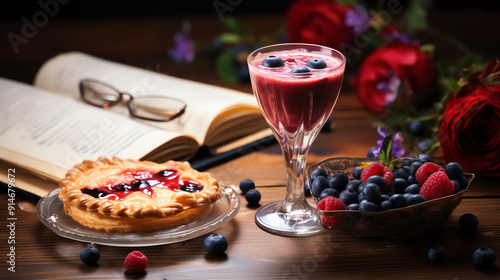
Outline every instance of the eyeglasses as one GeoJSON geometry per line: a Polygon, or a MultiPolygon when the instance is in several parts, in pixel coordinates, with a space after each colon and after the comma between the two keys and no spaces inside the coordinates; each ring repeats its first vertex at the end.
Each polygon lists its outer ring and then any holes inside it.
{"type": "Polygon", "coordinates": [[[119,103],[124,100],[124,96],[128,96],[127,106],[130,113],[133,117],[151,121],[164,122],[170,121],[182,115],[185,111],[187,104],[184,102],[178,99],[162,96],[148,96],[134,97],[128,93],[122,92],[110,85],[100,81],[92,79],[84,79],[80,81],[79,86],[81,98],[88,104],[106,109],[111,107],[119,103]]]}

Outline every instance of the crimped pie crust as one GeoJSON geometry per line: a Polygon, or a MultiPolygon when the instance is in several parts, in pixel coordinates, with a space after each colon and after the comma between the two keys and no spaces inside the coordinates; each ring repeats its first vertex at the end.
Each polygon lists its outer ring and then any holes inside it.
{"type": "MultiPolygon", "coordinates": [[[[123,160],[115,157],[111,159],[101,157],[95,161],[85,161],[68,171],[65,178],[59,184],[61,189],[59,197],[64,204],[65,212],[79,223],[84,224],[94,220],[98,223],[105,223],[104,220],[109,220],[111,224],[116,223],[112,218],[125,218],[131,221],[125,224],[142,224],[134,219],[164,218],[172,218],[162,220],[168,224],[176,224],[174,216],[191,209],[190,214],[179,215],[178,219],[192,221],[199,213],[206,213],[212,203],[219,199],[221,190],[217,181],[210,173],[195,171],[188,162],[168,161],[162,164],[147,161],[123,160]],[[102,186],[112,181],[120,181],[120,175],[125,170],[133,170],[136,169],[148,170],[152,172],[157,172],[168,169],[176,169],[180,174],[179,179],[195,180],[203,186],[202,190],[198,192],[173,191],[167,188],[153,187],[153,195],[149,196],[139,191],[132,192],[120,200],[113,200],[98,198],[82,193],[81,189],[90,186],[102,186]],[[188,215],[191,219],[185,219],[188,215]]],[[[121,230],[103,229],[107,231],[124,232],[121,230]]],[[[150,219],[153,224],[155,219],[150,219]]],[[[146,220],[141,221],[147,224],[146,220]]],[[[98,228],[87,225],[93,228],[98,228]]]]}

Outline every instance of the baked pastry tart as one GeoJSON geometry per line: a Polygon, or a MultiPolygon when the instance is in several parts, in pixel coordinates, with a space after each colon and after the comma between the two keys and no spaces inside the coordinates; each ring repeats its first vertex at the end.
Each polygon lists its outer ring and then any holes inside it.
{"type": "Polygon", "coordinates": [[[219,199],[221,189],[217,181],[210,173],[195,171],[188,162],[168,161],[162,164],[146,161],[124,160],[117,158],[110,159],[102,157],[95,161],[85,161],[74,166],[60,183],[61,190],[59,196],[64,205],[65,213],[82,225],[93,229],[116,233],[149,232],[167,229],[192,222],[200,218],[209,212],[214,202],[219,199]]]}

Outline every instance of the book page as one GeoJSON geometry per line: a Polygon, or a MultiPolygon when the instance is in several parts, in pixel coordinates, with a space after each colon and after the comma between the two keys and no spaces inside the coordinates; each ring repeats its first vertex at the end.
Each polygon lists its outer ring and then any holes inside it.
{"type": "MultiPolygon", "coordinates": [[[[90,106],[70,98],[17,82],[0,78],[0,139],[0,158],[6,161],[13,162],[29,169],[38,169],[40,173],[52,179],[62,178],[66,170],[85,160],[94,160],[101,156],[111,157],[115,156],[126,159],[140,159],[169,140],[177,141],[179,134],[158,129],[132,120],[127,116],[119,115],[100,108],[90,106]]],[[[194,139],[184,139],[183,143],[190,148],[190,154],[194,151],[197,144],[194,139]]]]}
{"type": "MultiPolygon", "coordinates": [[[[150,125],[160,127],[167,130],[180,132],[181,134],[192,135],[199,143],[206,144],[206,136],[216,119],[223,122],[219,117],[226,111],[241,110],[246,115],[250,115],[253,123],[255,118],[259,119],[259,125],[252,128],[253,132],[267,127],[261,115],[255,99],[252,95],[236,91],[186,80],[169,76],[156,72],[161,70],[150,71],[108,61],[77,52],[72,52],[59,55],[47,62],[40,70],[35,80],[35,86],[51,91],[69,95],[79,99],[79,90],[78,85],[81,79],[92,78],[110,84],[119,90],[129,93],[135,97],[147,95],[162,95],[180,99],[188,104],[185,114],[173,121],[165,123],[151,122],[144,121],[150,125]]],[[[116,106],[110,109],[117,113],[128,114],[125,106],[116,106]]],[[[211,142],[218,142],[212,139],[220,136],[213,134],[211,142]]],[[[239,123],[230,128],[239,129],[239,123]]],[[[239,134],[247,134],[248,130],[239,134]]]]}

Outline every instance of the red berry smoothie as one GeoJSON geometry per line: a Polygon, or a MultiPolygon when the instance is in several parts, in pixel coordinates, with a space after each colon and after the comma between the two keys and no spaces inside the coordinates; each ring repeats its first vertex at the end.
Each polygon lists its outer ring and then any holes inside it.
{"type": "Polygon", "coordinates": [[[288,135],[295,135],[302,125],[305,132],[320,128],[330,115],[337,100],[342,82],[344,71],[344,64],[340,59],[320,52],[300,50],[294,50],[278,51],[270,53],[259,53],[250,63],[249,69],[254,93],[265,117],[268,122],[276,131],[280,131],[280,124],[288,135]],[[296,66],[305,66],[310,59],[320,59],[326,62],[326,68],[320,69],[309,68],[310,72],[304,73],[290,73],[296,66]],[[283,67],[266,67],[262,65],[263,60],[272,55],[279,57],[283,60],[283,67]]]}

